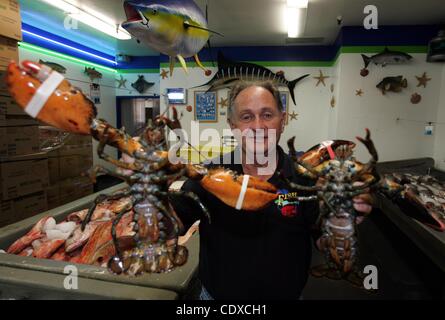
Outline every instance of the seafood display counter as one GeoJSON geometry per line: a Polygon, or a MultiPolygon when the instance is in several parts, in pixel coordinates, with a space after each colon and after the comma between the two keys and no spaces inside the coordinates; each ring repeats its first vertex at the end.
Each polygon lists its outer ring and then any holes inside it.
{"type": "MultiPolygon", "coordinates": [[[[445,232],[434,229],[413,218],[401,209],[396,203],[384,196],[379,196],[380,205],[382,210],[386,215],[405,235],[411,239],[416,246],[430,258],[442,272],[445,272],[445,232]]],[[[434,160],[431,158],[414,159],[400,161],[384,162],[379,164],[378,169],[381,174],[390,173],[405,173],[421,175],[430,175],[441,182],[445,181],[445,173],[434,168],[434,160]]]]}
{"type": "MultiPolygon", "coordinates": [[[[155,273],[132,277],[125,275],[112,275],[107,268],[97,266],[80,264],[75,263],[0,253],[0,299],[151,299],[164,300],[179,299],[186,293],[195,277],[198,265],[199,245],[199,236],[195,233],[188,241],[186,245],[189,252],[189,257],[186,264],[167,273],[159,274],[155,273]],[[77,281],[72,280],[77,275],[77,281]]],[[[0,229],[0,249],[6,250],[14,241],[24,235],[44,216],[51,216],[59,223],[70,213],[90,207],[98,193],[96,193],[78,200],[0,229]]],[[[123,188],[126,184],[120,184],[99,192],[108,194],[123,188]]]]}

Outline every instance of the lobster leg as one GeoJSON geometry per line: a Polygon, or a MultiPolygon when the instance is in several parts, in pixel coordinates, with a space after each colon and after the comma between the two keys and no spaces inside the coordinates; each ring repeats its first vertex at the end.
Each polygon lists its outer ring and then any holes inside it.
{"type": "Polygon", "coordinates": [[[211,218],[210,214],[208,210],[205,206],[200,200],[199,197],[195,194],[196,193],[179,190],[179,191],[170,192],[170,194],[176,194],[180,196],[185,196],[193,200],[198,204],[208,220],[209,224],[211,223],[211,218]]]}
{"type": "Polygon", "coordinates": [[[169,259],[176,265],[181,265],[185,263],[188,256],[188,252],[186,248],[182,246],[178,245],[178,236],[180,232],[182,232],[183,227],[181,222],[181,228],[178,222],[175,217],[171,213],[163,204],[163,203],[154,196],[150,196],[151,200],[154,206],[155,206],[164,213],[165,217],[171,221],[173,226],[173,233],[174,237],[170,237],[173,235],[171,233],[167,235],[168,239],[166,239],[170,242],[167,246],[167,251],[169,259]]]}
{"type": "Polygon", "coordinates": [[[95,182],[96,182],[97,173],[104,173],[111,176],[118,178],[125,181],[127,184],[131,185],[132,181],[132,179],[131,178],[127,176],[121,175],[113,171],[103,167],[104,166],[96,165],[95,167],[90,170],[89,175],[92,181],[95,182]]]}
{"type": "Polygon", "coordinates": [[[106,200],[116,200],[131,195],[130,190],[124,192],[120,192],[112,195],[101,194],[96,197],[93,204],[89,209],[87,215],[83,221],[82,220],[81,230],[84,231],[86,226],[90,221],[93,214],[95,210],[97,205],[106,200]]]}
{"type": "Polygon", "coordinates": [[[132,207],[132,203],[130,202],[123,208],[119,211],[114,220],[112,224],[111,234],[112,236],[114,246],[116,251],[116,255],[121,259],[122,259],[122,255],[119,247],[116,232],[116,227],[126,212],[127,213],[132,207]]]}
{"type": "Polygon", "coordinates": [[[136,165],[133,163],[128,163],[114,159],[109,155],[104,152],[105,147],[107,144],[109,139],[108,131],[108,127],[106,127],[103,133],[100,137],[99,139],[99,143],[97,149],[97,153],[99,157],[100,158],[116,166],[129,170],[136,171],[137,169],[136,165]]]}
{"type": "Polygon", "coordinates": [[[323,176],[318,172],[311,166],[300,161],[297,161],[295,164],[300,166],[307,170],[308,171],[317,178],[323,176]]]}

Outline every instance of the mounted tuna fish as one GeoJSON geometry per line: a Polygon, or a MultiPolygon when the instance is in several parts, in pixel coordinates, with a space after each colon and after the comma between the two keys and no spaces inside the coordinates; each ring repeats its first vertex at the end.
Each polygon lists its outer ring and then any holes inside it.
{"type": "Polygon", "coordinates": [[[162,53],[170,57],[170,75],[172,75],[176,57],[183,68],[187,72],[185,58],[193,56],[198,66],[207,71],[201,63],[197,54],[203,47],[209,39],[209,32],[214,32],[209,30],[208,31],[206,18],[194,1],[190,0],[164,0],[160,1],[152,0],[125,0],[124,7],[127,19],[121,26],[137,39],[137,40],[162,53]]]}
{"type": "Polygon", "coordinates": [[[297,83],[309,75],[309,74],[304,75],[294,80],[289,81],[284,77],[284,73],[282,72],[275,73],[264,67],[256,64],[244,62],[237,62],[228,60],[223,56],[222,52],[218,52],[218,70],[214,77],[208,82],[197,87],[206,86],[211,86],[207,91],[214,91],[225,87],[229,87],[239,80],[252,81],[260,81],[269,80],[273,82],[276,86],[287,87],[289,91],[294,104],[296,104],[295,99],[294,90],[297,83]]]}

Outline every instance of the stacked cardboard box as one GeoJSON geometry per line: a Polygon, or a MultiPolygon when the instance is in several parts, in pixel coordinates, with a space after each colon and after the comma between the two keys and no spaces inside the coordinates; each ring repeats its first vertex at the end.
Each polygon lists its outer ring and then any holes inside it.
{"type": "Polygon", "coordinates": [[[5,77],[7,66],[11,60],[19,61],[18,41],[22,41],[21,21],[19,4],[17,0],[0,0],[0,226],[12,223],[42,212],[47,209],[46,189],[48,185],[47,157],[45,153],[40,153],[38,134],[39,130],[37,121],[28,116],[22,109],[15,104],[7,88],[5,77]]]}
{"type": "Polygon", "coordinates": [[[91,136],[85,136],[71,134],[65,141],[62,147],[48,153],[48,161],[49,185],[47,189],[48,199],[48,208],[50,209],[78,199],[92,193],[94,188],[93,184],[88,176],[88,171],[93,165],[92,144],[92,140],[91,136]]]}
{"type": "Polygon", "coordinates": [[[0,164],[0,225],[7,225],[47,210],[47,202],[45,189],[48,187],[48,159],[44,152],[35,154],[11,157],[4,159],[0,164]]]}

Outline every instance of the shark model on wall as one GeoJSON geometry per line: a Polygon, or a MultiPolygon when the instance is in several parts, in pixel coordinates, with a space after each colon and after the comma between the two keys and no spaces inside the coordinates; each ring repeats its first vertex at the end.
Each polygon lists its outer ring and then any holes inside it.
{"type": "Polygon", "coordinates": [[[216,33],[207,29],[207,21],[203,13],[193,0],[164,0],[160,1],[152,0],[125,0],[124,5],[127,21],[122,23],[122,27],[125,29],[139,41],[157,51],[170,57],[170,76],[172,75],[176,57],[183,68],[187,73],[187,67],[184,59],[193,56],[198,66],[204,70],[207,76],[209,72],[202,64],[199,59],[197,54],[204,46],[207,42],[211,32],[216,33]]]}

